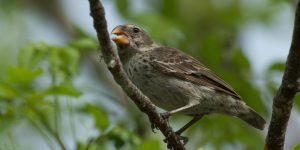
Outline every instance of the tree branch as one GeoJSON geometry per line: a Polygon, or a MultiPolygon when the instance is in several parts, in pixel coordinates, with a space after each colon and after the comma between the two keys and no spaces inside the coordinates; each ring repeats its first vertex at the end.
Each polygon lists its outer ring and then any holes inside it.
{"type": "Polygon", "coordinates": [[[296,93],[299,92],[300,70],[300,2],[298,2],[297,5],[295,19],[293,35],[289,54],[287,59],[286,66],[281,85],[273,101],[273,109],[271,121],[269,128],[268,134],[266,140],[265,150],[282,150],[284,146],[285,135],[288,122],[293,104],[293,99],[296,93]]]}
{"type": "Polygon", "coordinates": [[[149,98],[142,94],[140,90],[129,80],[127,76],[123,70],[122,65],[120,62],[118,55],[114,52],[110,42],[109,34],[107,30],[107,23],[105,17],[105,12],[103,6],[99,0],[89,0],[90,6],[91,15],[94,20],[94,27],[97,33],[97,35],[101,48],[102,53],[106,64],[108,68],[112,74],[115,80],[123,89],[131,99],[138,107],[141,111],[147,114],[149,118],[151,123],[161,131],[166,138],[167,142],[169,145],[170,149],[183,150],[185,149],[178,136],[174,133],[172,129],[168,124],[168,122],[161,117],[156,110],[155,105],[151,102],[149,98]]]}

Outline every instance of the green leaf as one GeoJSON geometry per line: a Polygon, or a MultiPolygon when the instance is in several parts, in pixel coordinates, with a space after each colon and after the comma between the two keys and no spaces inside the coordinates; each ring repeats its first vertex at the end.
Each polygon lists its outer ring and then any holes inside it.
{"type": "Polygon", "coordinates": [[[127,129],[124,128],[120,126],[117,126],[108,132],[107,137],[109,137],[109,139],[113,140],[116,147],[116,148],[120,148],[124,146],[126,144],[137,145],[141,143],[141,141],[139,137],[135,134],[127,129]]]}
{"type": "Polygon", "coordinates": [[[83,52],[88,52],[96,50],[98,45],[97,44],[96,40],[95,39],[84,37],[86,38],[81,38],[74,41],[73,41],[69,44],[70,46],[71,47],[75,49],[77,49],[83,52]]]}
{"type": "Polygon", "coordinates": [[[135,148],[135,150],[162,150],[160,143],[160,141],[155,139],[150,139],[146,141],[140,145],[135,148]]]}
{"type": "Polygon", "coordinates": [[[82,93],[73,87],[71,86],[61,85],[57,85],[59,86],[55,86],[51,87],[44,92],[45,95],[59,95],[66,96],[75,97],[79,97],[81,94],[82,93]]]}
{"type": "Polygon", "coordinates": [[[300,110],[300,94],[298,93],[297,93],[294,99],[295,105],[298,110],[300,110]]]}
{"type": "Polygon", "coordinates": [[[300,143],[293,149],[294,150],[300,150],[300,143]]]}
{"type": "Polygon", "coordinates": [[[16,96],[17,94],[18,96],[18,92],[13,88],[6,84],[1,84],[0,82],[0,98],[4,98],[9,99],[16,96]]]}
{"type": "Polygon", "coordinates": [[[233,55],[233,61],[238,67],[243,69],[250,70],[250,63],[248,59],[242,50],[238,49],[240,50],[236,50],[233,55]]]}
{"type": "Polygon", "coordinates": [[[43,61],[46,56],[48,52],[49,47],[47,44],[43,43],[38,43],[36,44],[32,44],[27,46],[23,48],[22,48],[18,55],[18,65],[22,67],[29,68],[33,68],[35,67],[43,61]]]}
{"type": "Polygon", "coordinates": [[[101,108],[91,105],[86,105],[82,110],[82,111],[91,115],[94,117],[96,123],[96,127],[101,131],[102,131],[108,127],[110,123],[109,119],[108,114],[101,109],[101,108]]]}
{"type": "Polygon", "coordinates": [[[271,71],[278,71],[283,72],[285,68],[285,63],[281,62],[278,62],[274,63],[270,66],[268,70],[271,71]]]}
{"type": "Polygon", "coordinates": [[[77,72],[79,60],[80,56],[78,50],[77,52],[74,48],[68,47],[52,47],[50,50],[49,60],[51,71],[52,72],[56,74],[61,74],[65,76],[69,77],[73,75],[77,72]]]}
{"type": "Polygon", "coordinates": [[[116,4],[117,8],[120,13],[118,13],[124,17],[130,17],[131,13],[130,12],[130,5],[131,7],[130,2],[129,0],[116,0],[116,4]]]}
{"type": "Polygon", "coordinates": [[[222,54],[221,49],[221,42],[217,35],[211,35],[207,37],[202,41],[201,50],[200,52],[199,50],[199,56],[203,56],[201,58],[207,63],[205,64],[210,64],[210,67],[215,68],[221,64],[221,60],[222,54]]]}
{"type": "Polygon", "coordinates": [[[25,84],[28,84],[34,80],[38,77],[43,74],[43,70],[42,69],[32,70],[27,69],[27,68],[16,67],[12,68],[14,67],[10,68],[9,68],[8,72],[9,82],[25,84]]]}

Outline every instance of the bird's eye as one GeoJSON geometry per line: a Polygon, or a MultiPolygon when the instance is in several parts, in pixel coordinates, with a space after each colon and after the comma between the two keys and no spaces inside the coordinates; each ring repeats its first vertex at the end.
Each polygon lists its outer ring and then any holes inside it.
{"type": "Polygon", "coordinates": [[[135,27],[134,29],[133,27],[133,32],[136,33],[140,32],[140,29],[135,27]]]}

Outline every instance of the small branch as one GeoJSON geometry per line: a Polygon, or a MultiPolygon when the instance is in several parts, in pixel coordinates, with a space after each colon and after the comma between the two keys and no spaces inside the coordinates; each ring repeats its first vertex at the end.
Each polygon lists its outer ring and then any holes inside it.
{"type": "Polygon", "coordinates": [[[33,118],[27,116],[28,118],[28,119],[33,126],[33,128],[34,126],[37,130],[45,140],[51,150],[55,150],[54,149],[53,143],[51,143],[50,137],[46,134],[42,128],[41,126],[40,128],[40,126],[35,119],[31,119],[33,118]]]}
{"type": "Polygon", "coordinates": [[[39,119],[41,122],[41,123],[48,132],[49,133],[52,135],[55,140],[59,145],[61,149],[62,150],[67,150],[67,149],[58,133],[59,132],[54,131],[50,126],[49,124],[42,115],[38,114],[39,119]]]}
{"type": "MultiPolygon", "coordinates": [[[[67,148],[64,144],[61,138],[56,131],[53,130],[50,125],[47,121],[45,117],[43,116],[41,112],[40,112],[36,109],[32,107],[31,108],[35,113],[37,116],[35,117],[37,117],[39,122],[50,135],[53,136],[54,139],[60,147],[61,149],[62,150],[67,150],[67,148]]],[[[30,117],[28,117],[28,118],[35,127],[37,127],[37,129],[42,133],[40,134],[44,134],[36,121],[30,117]]],[[[51,144],[50,145],[51,147],[51,144]]]]}
{"type": "Polygon", "coordinates": [[[161,117],[156,110],[155,105],[151,102],[149,98],[142,94],[140,90],[130,81],[125,73],[122,68],[122,64],[120,62],[119,58],[113,50],[107,29],[107,23],[105,17],[105,12],[103,6],[99,0],[89,0],[90,6],[91,15],[94,20],[94,27],[96,30],[102,53],[106,64],[108,68],[112,74],[116,82],[118,83],[131,99],[138,107],[141,111],[147,114],[149,118],[151,123],[161,131],[165,137],[170,147],[170,149],[183,150],[185,149],[184,146],[168,124],[168,122],[161,117]]]}
{"type": "Polygon", "coordinates": [[[282,150],[284,146],[285,135],[288,122],[293,104],[293,99],[296,93],[299,92],[300,65],[300,2],[298,2],[297,5],[295,19],[293,35],[292,41],[289,54],[287,60],[286,64],[286,68],[283,76],[282,83],[273,101],[273,109],[271,121],[269,128],[268,135],[267,134],[265,149],[268,150],[282,150]]]}

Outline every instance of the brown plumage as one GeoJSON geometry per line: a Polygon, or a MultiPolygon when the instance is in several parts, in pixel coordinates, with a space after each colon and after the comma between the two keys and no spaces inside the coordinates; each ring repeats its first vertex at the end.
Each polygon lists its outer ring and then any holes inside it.
{"type": "Polygon", "coordinates": [[[160,47],[154,49],[151,55],[152,55],[153,60],[151,63],[152,66],[171,76],[177,77],[177,78],[194,83],[199,85],[211,87],[218,91],[226,93],[236,98],[241,100],[241,98],[233,89],[233,88],[215,74],[213,72],[198,61],[193,58],[182,53],[176,49],[168,47],[160,47]]]}

